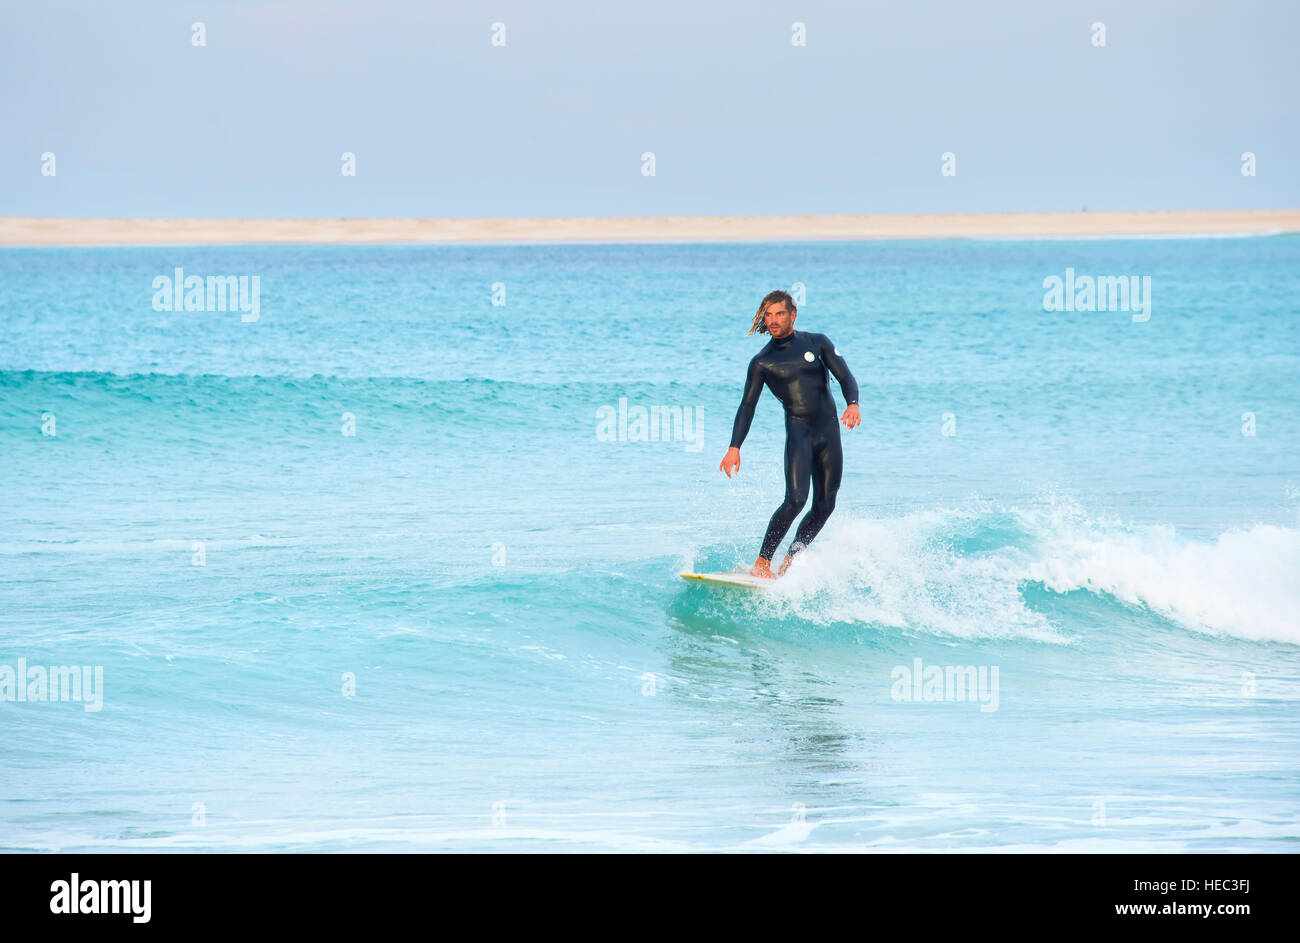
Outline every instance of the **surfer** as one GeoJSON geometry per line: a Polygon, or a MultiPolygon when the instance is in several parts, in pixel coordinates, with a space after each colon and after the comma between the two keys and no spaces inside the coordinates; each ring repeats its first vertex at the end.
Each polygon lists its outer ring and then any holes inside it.
{"type": "Polygon", "coordinates": [[[736,414],[730,446],[719,466],[729,479],[740,466],[740,447],[747,434],[764,384],[783,404],[786,430],[785,463],[785,500],[771,517],[757,560],[749,573],[769,579],[785,573],[794,558],[815,537],[833,511],[842,473],[842,450],[835,403],[829,388],[827,370],[836,377],[848,405],[840,419],[848,430],[860,425],[857,384],[839,351],[824,334],[794,331],[797,310],[792,295],[779,289],[764,296],[748,333],[770,333],[771,341],[750,361],[742,402],[736,414]],[[793,521],[806,502],[811,478],[813,505],[801,522],[777,575],[771,572],[770,561],[793,521]]]}

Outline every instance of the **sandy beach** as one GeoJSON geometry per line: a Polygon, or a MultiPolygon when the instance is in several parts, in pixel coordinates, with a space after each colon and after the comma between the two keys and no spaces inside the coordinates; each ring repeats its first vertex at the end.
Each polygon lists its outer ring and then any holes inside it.
{"type": "Polygon", "coordinates": [[[584,218],[338,219],[132,219],[0,217],[0,246],[17,247],[269,244],[329,244],[744,241],[1140,235],[1177,235],[1300,232],[1300,209],[1252,210],[901,215],[693,216],[584,218]]]}

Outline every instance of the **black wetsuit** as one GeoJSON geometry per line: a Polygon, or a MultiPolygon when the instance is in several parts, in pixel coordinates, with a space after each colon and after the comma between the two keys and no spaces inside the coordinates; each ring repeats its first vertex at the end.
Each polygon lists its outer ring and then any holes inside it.
{"type": "Polygon", "coordinates": [[[795,331],[785,338],[771,340],[749,363],[743,399],[734,422],[731,446],[739,449],[749,430],[756,405],[765,384],[784,406],[786,429],[785,467],[786,489],[785,500],[772,516],[759,555],[769,561],[807,500],[810,477],[812,482],[813,505],[799,526],[789,552],[798,553],[814,538],[833,511],[842,473],[842,451],[836,408],[827,380],[828,369],[836,378],[849,405],[858,403],[858,385],[839,352],[824,334],[795,331]]]}

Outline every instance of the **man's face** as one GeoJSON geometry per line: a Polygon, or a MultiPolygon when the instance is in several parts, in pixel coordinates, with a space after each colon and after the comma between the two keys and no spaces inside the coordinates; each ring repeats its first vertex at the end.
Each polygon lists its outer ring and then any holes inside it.
{"type": "Polygon", "coordinates": [[[798,313],[791,312],[784,301],[779,301],[769,305],[765,312],[765,324],[771,336],[778,339],[783,338],[792,332],[795,318],[798,313]]]}

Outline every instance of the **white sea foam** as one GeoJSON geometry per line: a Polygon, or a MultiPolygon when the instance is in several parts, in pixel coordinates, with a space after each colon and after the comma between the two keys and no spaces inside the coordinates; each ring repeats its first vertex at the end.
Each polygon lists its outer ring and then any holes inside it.
{"type": "Polygon", "coordinates": [[[1080,590],[1107,595],[1131,606],[1143,607],[1193,630],[1251,640],[1300,643],[1300,529],[1263,524],[1226,532],[1211,540],[1189,538],[1168,525],[1135,526],[1116,520],[1095,520],[1067,501],[1029,510],[980,508],[928,510],[891,518],[858,518],[831,524],[761,603],[767,608],[815,623],[850,622],[969,637],[1016,637],[1065,642],[1070,632],[1025,602],[1023,587],[1035,583],[1057,594],[1080,590]]]}
{"type": "Polygon", "coordinates": [[[1210,542],[1181,536],[1170,526],[1123,530],[1100,526],[1079,526],[1044,535],[1039,555],[1026,569],[1027,577],[1058,593],[1081,589],[1108,594],[1127,603],[1144,606],[1193,629],[1247,639],[1300,644],[1300,530],[1267,524],[1225,532],[1210,542]]]}
{"type": "Polygon", "coordinates": [[[1013,546],[975,555],[952,548],[953,533],[977,520],[980,512],[929,510],[895,518],[850,520],[828,528],[763,600],[773,608],[814,623],[851,622],[968,637],[1027,637],[1047,641],[1066,640],[1044,615],[1027,606],[1018,591],[1022,566],[1017,563],[1013,546]]]}

